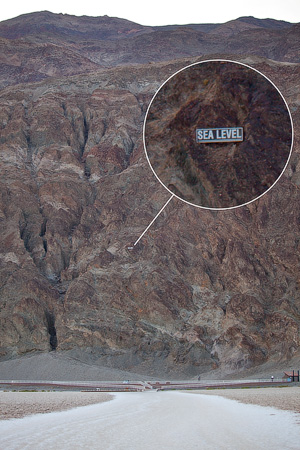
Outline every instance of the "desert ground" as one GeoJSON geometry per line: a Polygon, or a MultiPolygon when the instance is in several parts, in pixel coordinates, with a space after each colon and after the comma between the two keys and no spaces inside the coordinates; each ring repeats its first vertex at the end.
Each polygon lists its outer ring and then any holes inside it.
{"type": "Polygon", "coordinates": [[[223,389],[204,390],[198,391],[192,391],[205,395],[214,395],[221,396],[225,398],[238,401],[243,403],[277,408],[283,410],[296,411],[294,412],[300,413],[300,383],[299,387],[293,386],[289,387],[263,388],[223,389]]]}
{"type": "Polygon", "coordinates": [[[13,418],[21,418],[30,415],[62,411],[92,404],[105,402],[110,400],[114,397],[110,394],[95,392],[0,392],[0,420],[3,420],[13,418]]]}

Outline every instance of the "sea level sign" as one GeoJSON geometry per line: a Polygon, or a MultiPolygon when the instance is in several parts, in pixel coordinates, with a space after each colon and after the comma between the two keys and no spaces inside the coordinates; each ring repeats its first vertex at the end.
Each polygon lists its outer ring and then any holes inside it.
{"type": "Polygon", "coordinates": [[[197,143],[211,143],[234,142],[239,142],[243,141],[243,127],[236,127],[232,128],[214,128],[196,129],[196,139],[197,143]]]}

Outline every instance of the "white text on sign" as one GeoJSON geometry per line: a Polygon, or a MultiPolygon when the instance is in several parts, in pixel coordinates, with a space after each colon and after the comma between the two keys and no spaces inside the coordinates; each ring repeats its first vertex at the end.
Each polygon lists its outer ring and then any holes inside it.
{"type": "Polygon", "coordinates": [[[233,128],[221,128],[199,129],[196,130],[196,142],[199,143],[234,142],[239,142],[243,141],[243,127],[235,127],[233,128]]]}

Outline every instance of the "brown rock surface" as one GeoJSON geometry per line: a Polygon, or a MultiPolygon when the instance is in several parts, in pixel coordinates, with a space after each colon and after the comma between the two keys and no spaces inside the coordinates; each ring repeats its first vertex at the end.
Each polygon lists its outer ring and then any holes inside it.
{"type": "Polygon", "coordinates": [[[100,70],[89,74],[54,78],[3,88],[0,97],[1,148],[0,249],[0,309],[1,357],[8,358],[37,350],[46,352],[52,349],[73,354],[81,350],[101,359],[106,366],[151,373],[173,373],[192,375],[215,368],[229,373],[269,361],[287,360],[299,354],[300,303],[299,298],[299,157],[298,139],[299,121],[298,64],[283,63],[247,56],[239,59],[266,74],[282,91],[292,111],[296,133],[294,151],[288,169],[272,191],[254,204],[233,211],[215,212],[199,210],[174,199],[132,252],[127,249],[140,235],[169,197],[168,192],[155,179],[144,155],[142,143],[142,125],[147,105],[159,85],[177,70],[197,60],[193,59],[100,70]]]}

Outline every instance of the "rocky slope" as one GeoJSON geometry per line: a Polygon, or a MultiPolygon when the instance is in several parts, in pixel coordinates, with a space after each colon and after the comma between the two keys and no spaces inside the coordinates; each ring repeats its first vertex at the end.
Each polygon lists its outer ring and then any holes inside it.
{"type": "Polygon", "coordinates": [[[221,56],[225,54],[239,55],[244,54],[262,56],[280,61],[299,62],[299,25],[270,19],[260,20],[250,17],[243,17],[225,24],[218,24],[152,27],[140,25],[127,20],[109,17],[78,17],[60,14],[55,14],[45,11],[21,16],[0,23],[0,44],[1,50],[0,87],[25,82],[38,81],[48,77],[91,72],[103,67],[141,63],[145,64],[187,57],[197,57],[208,54],[221,56]]]}
{"type": "Polygon", "coordinates": [[[74,355],[89,355],[108,366],[143,372],[194,375],[214,369],[229,373],[269,361],[286,360],[299,355],[300,302],[299,297],[299,152],[298,141],[299,119],[298,64],[277,62],[258,57],[240,56],[240,61],[251,65],[264,73],[281,89],[291,108],[296,134],[294,150],[288,169],[272,191],[253,204],[233,211],[214,212],[196,209],[173,199],[142,240],[131,251],[127,248],[133,244],[170,196],[156,179],[147,163],[142,146],[142,124],[147,106],[158,86],[174,72],[198,58],[104,69],[63,78],[60,74],[53,78],[4,87],[0,94],[1,148],[1,198],[0,311],[1,357],[5,359],[37,350],[47,352],[54,349],[74,355]]]}

